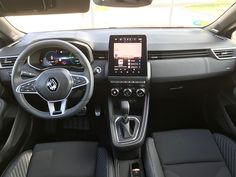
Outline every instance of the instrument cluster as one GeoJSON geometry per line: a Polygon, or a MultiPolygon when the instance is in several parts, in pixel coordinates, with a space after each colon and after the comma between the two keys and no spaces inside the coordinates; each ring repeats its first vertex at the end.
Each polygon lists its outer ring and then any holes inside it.
{"type": "Polygon", "coordinates": [[[49,49],[43,49],[30,56],[29,61],[28,61],[30,65],[36,68],[40,69],[49,68],[47,67],[61,66],[65,67],[70,66],[82,67],[81,62],[80,64],[80,59],[78,58],[72,53],[66,50],[57,48],[51,48],[49,49]]]}

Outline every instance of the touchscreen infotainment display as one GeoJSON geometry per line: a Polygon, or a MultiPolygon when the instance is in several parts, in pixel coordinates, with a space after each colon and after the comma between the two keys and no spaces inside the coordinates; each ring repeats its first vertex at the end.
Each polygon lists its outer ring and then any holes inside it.
{"type": "Polygon", "coordinates": [[[146,36],[142,35],[120,35],[118,36],[110,36],[109,51],[109,75],[112,76],[145,76],[147,75],[147,71],[146,44],[146,36]]]}

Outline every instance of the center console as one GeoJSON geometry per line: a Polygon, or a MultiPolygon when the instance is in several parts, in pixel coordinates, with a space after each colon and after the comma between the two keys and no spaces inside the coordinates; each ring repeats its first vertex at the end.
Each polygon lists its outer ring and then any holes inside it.
{"type": "Polygon", "coordinates": [[[109,49],[108,75],[109,89],[110,94],[108,98],[108,106],[111,135],[114,147],[120,150],[127,150],[138,149],[143,143],[145,137],[149,107],[149,94],[150,68],[150,64],[147,60],[147,41],[145,35],[116,35],[110,36],[109,49]]]}

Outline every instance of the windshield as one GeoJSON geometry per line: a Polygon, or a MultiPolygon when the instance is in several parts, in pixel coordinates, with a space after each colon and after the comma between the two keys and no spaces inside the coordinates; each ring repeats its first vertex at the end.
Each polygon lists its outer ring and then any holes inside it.
{"type": "Polygon", "coordinates": [[[144,7],[132,8],[122,8],[112,7],[98,6],[91,2],[89,11],[85,13],[64,14],[52,15],[42,15],[20,16],[7,16],[6,19],[14,26],[20,30],[26,32],[52,31],[61,30],[86,29],[118,27],[202,27],[207,25],[214,21],[228,9],[236,0],[153,0],[152,4],[144,7]]]}

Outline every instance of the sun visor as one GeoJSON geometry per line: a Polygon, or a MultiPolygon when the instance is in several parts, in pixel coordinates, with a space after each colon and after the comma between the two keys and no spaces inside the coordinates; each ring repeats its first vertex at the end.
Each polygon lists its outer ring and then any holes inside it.
{"type": "Polygon", "coordinates": [[[73,13],[83,13],[88,11],[89,9],[90,4],[90,0],[0,0],[0,15],[2,16],[6,16],[27,15],[31,15],[50,14],[73,13]]]}

